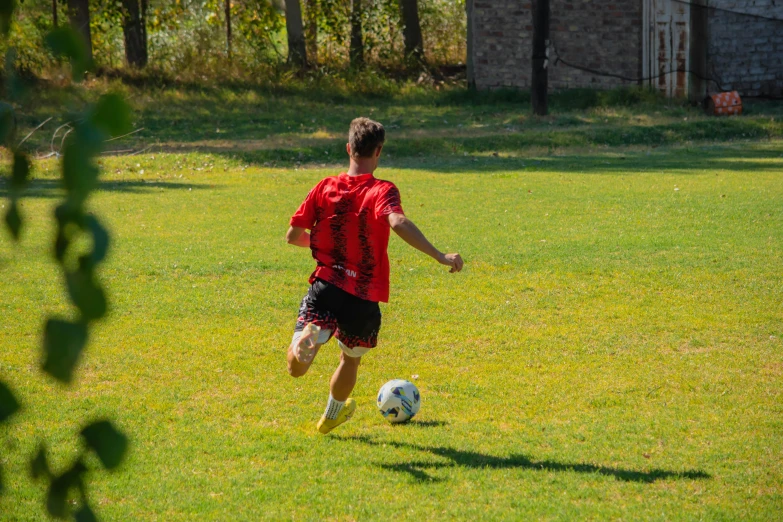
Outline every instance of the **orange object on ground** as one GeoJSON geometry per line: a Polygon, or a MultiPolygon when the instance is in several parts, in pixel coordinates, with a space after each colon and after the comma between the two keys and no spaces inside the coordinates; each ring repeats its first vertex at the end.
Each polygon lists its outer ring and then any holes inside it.
{"type": "Polygon", "coordinates": [[[721,115],[738,115],[742,114],[742,101],[737,91],[730,91],[711,95],[706,98],[705,103],[705,110],[708,114],[721,115]]]}

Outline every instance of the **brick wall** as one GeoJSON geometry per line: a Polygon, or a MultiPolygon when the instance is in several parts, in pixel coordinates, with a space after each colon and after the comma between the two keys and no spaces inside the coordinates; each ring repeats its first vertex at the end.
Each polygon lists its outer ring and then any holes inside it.
{"type": "Polygon", "coordinates": [[[473,0],[473,41],[475,82],[478,89],[494,89],[508,87],[527,88],[530,81],[532,26],[531,3],[523,0],[473,0]]]}
{"type": "MultiPolygon", "coordinates": [[[[783,22],[776,22],[709,9],[708,16],[707,70],[709,76],[716,78],[726,90],[738,90],[743,96],[756,96],[760,95],[779,96],[783,95],[783,22]]],[[[710,0],[710,6],[768,17],[783,19],[783,0],[710,0]]]]}
{"type": "MultiPolygon", "coordinates": [[[[637,79],[641,75],[642,15],[642,0],[597,1],[593,0],[551,0],[550,38],[563,60],[595,70],[637,79]]],[[[550,69],[549,80],[551,86],[556,89],[561,88],[586,87],[607,88],[630,84],[616,78],[595,75],[559,64],[550,69]]]]}
{"type": "MultiPolygon", "coordinates": [[[[550,37],[563,59],[585,67],[630,77],[639,77],[641,69],[641,52],[642,0],[550,0],[551,19],[550,24],[550,37]]],[[[473,0],[473,42],[475,82],[478,89],[493,89],[506,87],[529,88],[531,75],[532,5],[529,0],[473,0]]],[[[573,69],[560,64],[550,69],[549,80],[551,88],[591,87],[606,88],[627,83],[614,78],[604,77],[573,69]]],[[[555,57],[550,54],[550,65],[555,57]]]]}

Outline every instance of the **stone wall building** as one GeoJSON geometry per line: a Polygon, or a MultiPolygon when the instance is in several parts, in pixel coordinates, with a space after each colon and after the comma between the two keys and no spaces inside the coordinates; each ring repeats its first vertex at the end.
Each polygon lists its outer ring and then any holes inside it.
{"type": "Polygon", "coordinates": [[[708,76],[716,78],[727,90],[736,90],[747,96],[783,96],[783,22],[770,19],[783,19],[783,0],[713,0],[709,5],[724,7],[726,11],[708,9],[707,70],[708,76]],[[727,11],[738,11],[756,16],[745,16],[732,13],[727,11]]]}
{"type": "MultiPolygon", "coordinates": [[[[703,97],[708,91],[737,90],[744,96],[783,96],[783,0],[550,0],[550,51],[549,84],[551,89],[583,87],[607,88],[642,83],[655,86],[671,96],[703,97]],[[583,69],[566,66],[565,62],[583,69]]],[[[469,79],[478,89],[529,88],[531,80],[532,28],[532,0],[467,0],[468,30],[469,79]]]]}

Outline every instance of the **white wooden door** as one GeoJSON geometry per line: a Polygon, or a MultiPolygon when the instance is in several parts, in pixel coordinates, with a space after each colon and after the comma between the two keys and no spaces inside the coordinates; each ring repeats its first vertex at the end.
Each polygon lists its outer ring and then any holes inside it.
{"type": "Polygon", "coordinates": [[[646,83],[656,87],[670,97],[685,97],[688,91],[690,5],[671,0],[643,0],[643,55],[644,77],[651,79],[646,83]]]}

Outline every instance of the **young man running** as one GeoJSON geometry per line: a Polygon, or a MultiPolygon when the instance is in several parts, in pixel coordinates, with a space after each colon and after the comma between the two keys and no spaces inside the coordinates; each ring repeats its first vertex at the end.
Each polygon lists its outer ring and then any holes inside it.
{"type": "Polygon", "coordinates": [[[366,118],[357,118],[351,122],[346,150],[350,159],[349,172],[323,179],[312,189],[291,219],[286,238],[289,244],[310,248],[318,265],[309,280],[311,286],[301,304],[293,338],[287,353],[288,371],[293,377],[300,377],[307,372],[321,346],[334,335],[341,350],[339,365],[331,378],[330,393],[326,410],[316,427],[325,434],[352,417],[356,406],[350,395],[355,385],[361,357],[377,344],[377,338],[381,325],[381,314],[378,302],[389,302],[389,265],[387,251],[390,228],[407,243],[457,272],[463,268],[463,261],[458,253],[443,254],[431,244],[413,222],[406,218],[401,207],[399,191],[393,183],[375,178],[372,174],[377,168],[385,138],[385,130],[381,124],[366,118]]]}

